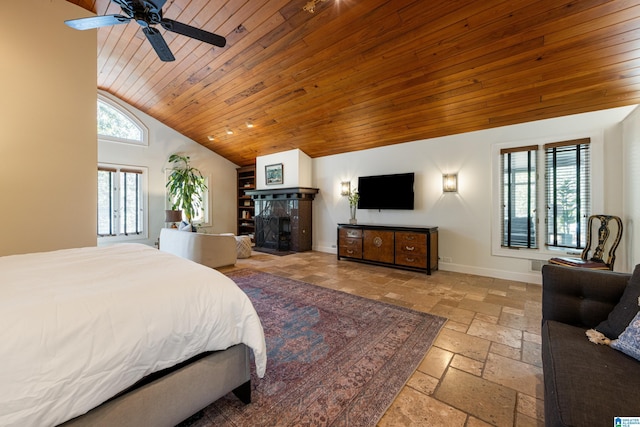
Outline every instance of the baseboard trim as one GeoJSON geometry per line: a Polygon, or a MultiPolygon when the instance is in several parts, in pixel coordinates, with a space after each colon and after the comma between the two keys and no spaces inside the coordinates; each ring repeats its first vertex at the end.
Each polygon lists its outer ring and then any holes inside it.
{"type": "Polygon", "coordinates": [[[541,285],[542,283],[542,277],[540,272],[534,272],[524,273],[501,270],[484,268],[457,264],[439,262],[439,270],[475,275],[499,279],[516,281],[541,285]]]}
{"type": "MultiPolygon", "coordinates": [[[[525,273],[479,267],[450,263],[445,263],[441,261],[438,263],[439,270],[454,272],[465,274],[469,274],[506,280],[510,280],[541,285],[542,283],[542,277],[540,272],[529,272],[525,273]]],[[[337,249],[332,247],[323,247],[319,246],[312,249],[316,251],[333,254],[337,254],[337,249]]]]}

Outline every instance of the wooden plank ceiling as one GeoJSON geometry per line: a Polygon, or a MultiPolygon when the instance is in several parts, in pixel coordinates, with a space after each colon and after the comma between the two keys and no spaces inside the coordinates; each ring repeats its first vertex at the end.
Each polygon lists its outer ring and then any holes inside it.
{"type": "MultiPolygon", "coordinates": [[[[160,29],[176,58],[176,62],[161,63],[136,23],[98,29],[98,86],[239,165],[252,164],[257,156],[298,148],[312,157],[322,156],[584,112],[640,103],[640,5],[637,0],[431,0],[328,0],[317,3],[314,14],[303,9],[309,0],[169,0],[164,7],[164,16],[227,37],[227,47],[218,48],[160,29]],[[247,129],[249,119],[256,126],[247,129]]],[[[118,6],[108,0],[68,0],[100,15],[121,12],[118,6]]]]}

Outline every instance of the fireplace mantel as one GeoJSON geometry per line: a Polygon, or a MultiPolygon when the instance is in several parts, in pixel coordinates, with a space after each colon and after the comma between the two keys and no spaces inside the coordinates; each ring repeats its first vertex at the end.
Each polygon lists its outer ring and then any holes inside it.
{"type": "Polygon", "coordinates": [[[297,199],[299,200],[304,199],[308,199],[313,200],[319,191],[319,188],[299,187],[292,187],[290,188],[280,188],[256,190],[246,190],[245,194],[250,196],[255,200],[297,199]]]}

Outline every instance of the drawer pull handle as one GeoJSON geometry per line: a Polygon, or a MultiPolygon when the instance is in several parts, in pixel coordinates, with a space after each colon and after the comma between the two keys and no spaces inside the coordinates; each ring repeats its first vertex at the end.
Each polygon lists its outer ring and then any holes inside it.
{"type": "Polygon", "coordinates": [[[412,262],[411,263],[415,262],[415,258],[411,258],[407,257],[404,259],[408,262],[412,262]]]}
{"type": "Polygon", "coordinates": [[[407,241],[408,240],[415,240],[416,237],[412,235],[407,236],[405,237],[407,241]]]}
{"type": "Polygon", "coordinates": [[[411,251],[415,250],[415,247],[413,246],[409,247],[411,246],[405,246],[405,249],[409,251],[411,251]]]}
{"type": "Polygon", "coordinates": [[[352,250],[347,250],[348,255],[349,254],[353,254],[355,252],[352,250]]]}
{"type": "Polygon", "coordinates": [[[347,232],[347,237],[358,237],[358,233],[356,232],[347,232]]]}

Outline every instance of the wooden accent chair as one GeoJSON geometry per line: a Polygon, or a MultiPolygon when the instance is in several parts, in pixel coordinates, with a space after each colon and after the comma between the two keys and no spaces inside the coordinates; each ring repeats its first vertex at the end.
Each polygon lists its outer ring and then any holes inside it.
{"type": "Polygon", "coordinates": [[[559,257],[550,258],[549,263],[552,264],[565,266],[605,270],[613,270],[615,259],[615,252],[620,242],[622,236],[623,228],[622,222],[620,218],[616,216],[599,214],[590,216],[588,220],[587,240],[586,245],[579,258],[559,257]],[[600,224],[597,230],[597,241],[593,238],[594,224],[594,220],[598,220],[600,224]],[[610,221],[614,222],[615,238],[612,240],[608,238],[611,236],[610,221]],[[592,249],[592,243],[596,245],[592,249]],[[605,252],[608,254],[605,260],[605,252]],[[592,254],[589,259],[590,251],[592,254]]]}

